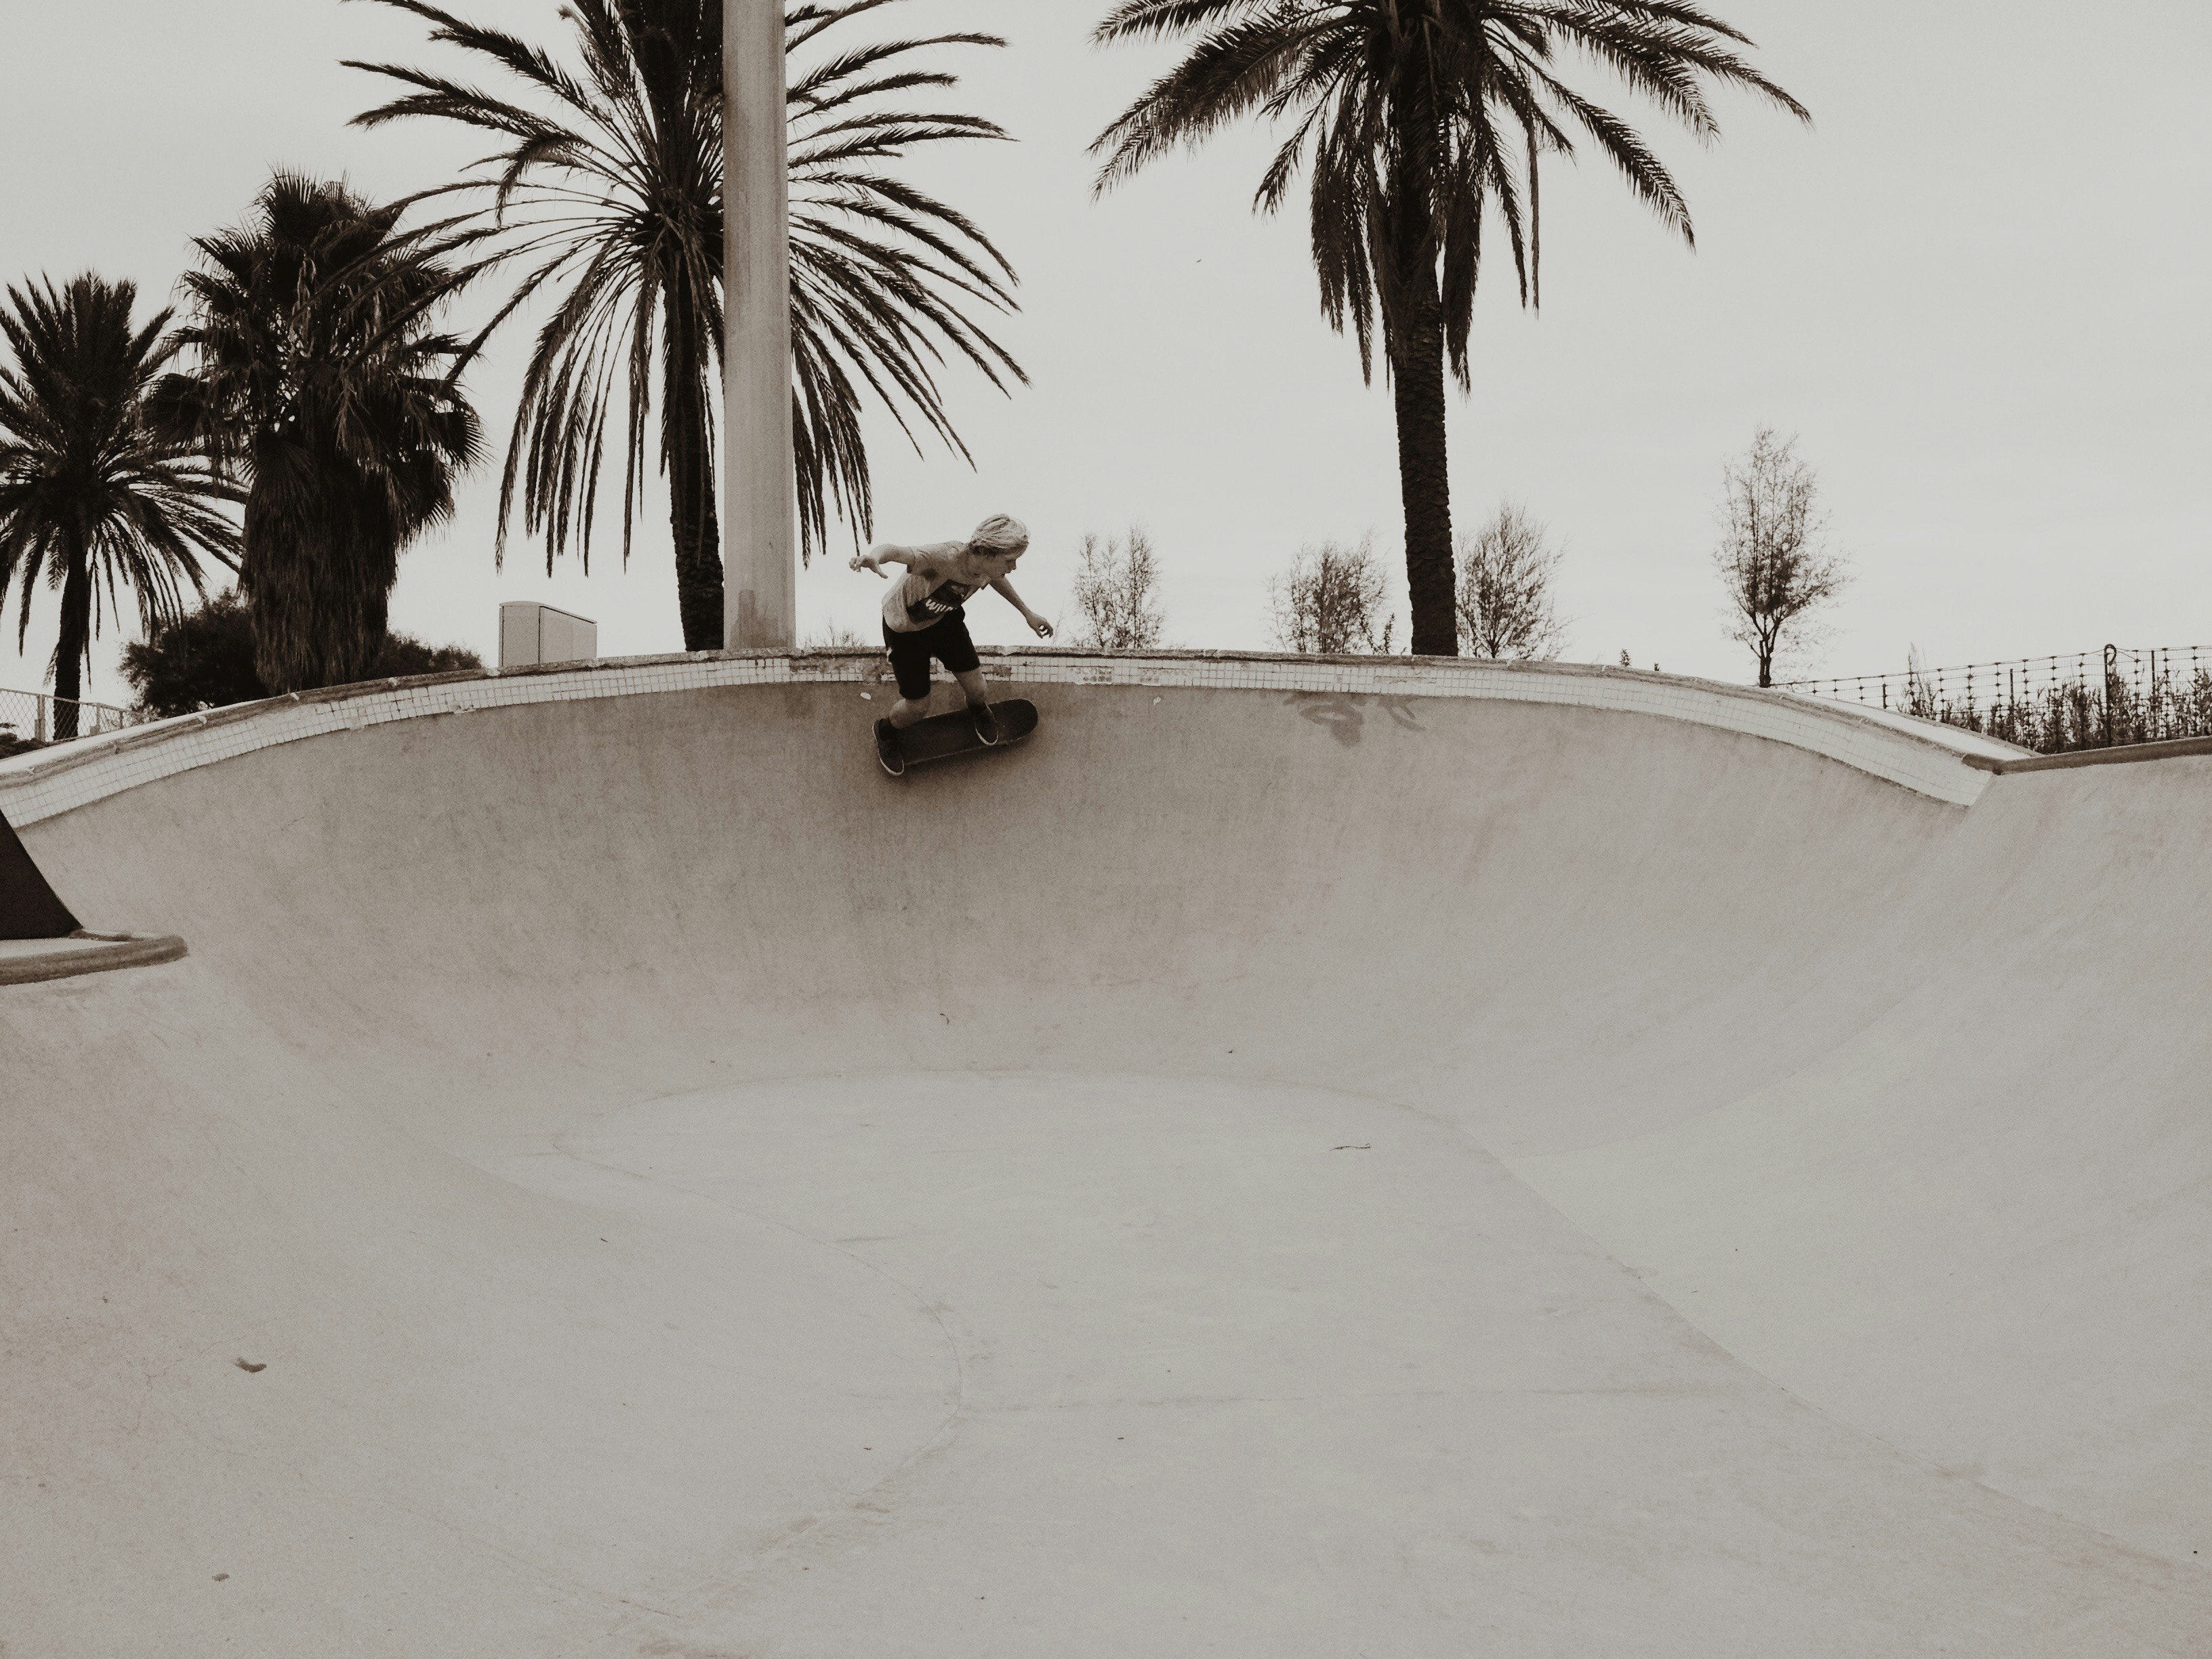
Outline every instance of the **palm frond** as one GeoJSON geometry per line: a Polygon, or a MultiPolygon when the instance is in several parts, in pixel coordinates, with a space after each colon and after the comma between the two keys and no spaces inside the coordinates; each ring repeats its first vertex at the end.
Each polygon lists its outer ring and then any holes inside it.
{"type": "MultiPolygon", "coordinates": [[[[363,125],[429,116],[490,133],[501,142],[453,191],[477,192],[482,231],[519,276],[494,328],[535,299],[554,302],[534,341],[502,475],[499,556],[512,522],[544,544],[548,563],[571,550],[588,562],[603,471],[620,450],[622,545],[627,560],[646,480],[647,447],[668,482],[680,585],[717,580],[710,480],[720,390],[722,259],[720,0],[579,0],[568,11],[579,75],[560,70],[550,52],[414,0],[373,0],[432,22],[432,36],[514,77],[512,95],[478,90],[449,76],[386,64],[354,64],[399,87],[403,94],[358,117],[363,125]]],[[[1002,390],[1025,379],[1018,363],[977,319],[1013,311],[1014,268],[975,222],[894,175],[887,165],[927,145],[1006,137],[995,124],[959,112],[899,107],[915,94],[957,84],[931,54],[1006,44],[998,35],[965,31],[880,39],[820,52],[829,32],[902,0],[786,4],[793,242],[793,404],[801,554],[811,560],[837,517],[860,538],[872,534],[872,501],[860,410],[866,400],[890,414],[909,440],[927,430],[964,458],[933,369],[957,358],[1002,390]]],[[[687,644],[719,644],[692,616],[706,605],[685,596],[687,644]]]]}
{"type": "Polygon", "coordinates": [[[1197,145],[1224,125],[1249,115],[1291,123],[1255,191],[1255,210],[1276,211],[1304,175],[1313,198],[1311,247],[1326,319],[1358,339],[1364,365],[1371,368],[1373,325],[1389,330],[1409,258],[1424,263],[1445,316],[1452,369],[1463,381],[1486,221],[1503,233],[1523,304],[1540,299],[1540,164],[1545,155],[1573,156],[1576,137],[1596,147],[1662,223],[1694,243],[1687,203],[1659,156],[1626,121],[1570,83],[1553,65],[1565,47],[1610,71],[1702,141],[1718,132],[1705,89],[1719,84],[1750,90],[1809,120],[1802,106],[1734,49],[1752,44],[1745,34],[1689,0],[1122,0],[1093,31],[1097,41],[1187,40],[1189,50],[1097,136],[1097,191],[1109,190],[1172,149],[1197,145]]]}
{"type": "Polygon", "coordinates": [[[1299,17],[1283,15],[1298,9],[1278,6],[1274,14],[1246,24],[1232,25],[1200,42],[1180,64],[1154,82],[1147,93],[1091,143],[1092,153],[1108,152],[1095,189],[1100,194],[1171,149],[1194,147],[1219,128],[1267,104],[1297,65],[1297,58],[1320,29],[1299,17]]]}

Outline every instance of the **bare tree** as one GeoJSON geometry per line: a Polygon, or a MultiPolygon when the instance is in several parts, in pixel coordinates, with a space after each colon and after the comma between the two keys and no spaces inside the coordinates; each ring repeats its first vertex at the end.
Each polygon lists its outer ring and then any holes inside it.
{"type": "Polygon", "coordinates": [[[1547,527],[1510,501],[1471,538],[1462,537],[1458,549],[1455,600],[1462,652],[1479,658],[1547,661],[1558,659],[1565,644],[1565,629],[1555,611],[1553,586],[1561,555],[1549,545],[1547,527]]]}
{"type": "Polygon", "coordinates": [[[1390,652],[1396,619],[1387,616],[1389,599],[1384,568],[1374,553],[1371,533],[1353,548],[1332,541],[1303,549],[1285,574],[1269,581],[1269,595],[1275,641],[1284,649],[1304,653],[1334,654],[1390,652]]]}
{"type": "Polygon", "coordinates": [[[1838,595],[1848,582],[1844,556],[1826,544],[1827,517],[1819,509],[1817,476],[1796,454],[1796,438],[1782,439],[1768,426],[1760,425],[1746,455],[1724,465],[1723,538],[1714,560],[1726,590],[1729,611],[1729,636],[1753,651],[1760,687],[1771,686],[1775,661],[1817,641],[1821,633],[1812,614],[1838,595]]]}
{"type": "Polygon", "coordinates": [[[1121,652],[1145,651],[1158,647],[1165,620],[1157,598],[1158,574],[1156,557],[1147,533],[1140,527],[1131,527],[1125,542],[1085,533],[1073,582],[1073,598],[1081,619],[1074,643],[1087,648],[1121,652]]]}

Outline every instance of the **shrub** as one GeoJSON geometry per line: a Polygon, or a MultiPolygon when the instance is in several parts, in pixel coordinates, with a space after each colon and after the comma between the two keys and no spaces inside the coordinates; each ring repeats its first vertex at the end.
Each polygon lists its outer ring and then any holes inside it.
{"type": "MultiPolygon", "coordinates": [[[[150,716],[165,717],[260,700],[270,695],[255,670],[255,649],[250,611],[234,590],[219,595],[173,623],[155,628],[145,641],[125,647],[122,668],[134,691],[136,709],[150,716]]],[[[374,679],[483,669],[482,658],[463,647],[433,647],[404,634],[387,634],[371,674],[374,679]]]]}

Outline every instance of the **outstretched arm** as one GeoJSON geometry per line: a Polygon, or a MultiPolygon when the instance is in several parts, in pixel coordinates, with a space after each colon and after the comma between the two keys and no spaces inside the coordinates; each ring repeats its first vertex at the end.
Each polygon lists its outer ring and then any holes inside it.
{"type": "Polygon", "coordinates": [[[868,569],[886,579],[883,567],[888,563],[899,563],[917,569],[929,562],[930,553],[927,549],[881,542],[863,553],[856,555],[849,563],[853,570],[868,569]]]}
{"type": "Polygon", "coordinates": [[[1002,577],[992,580],[989,585],[1018,611],[1030,627],[1041,637],[1050,637],[1054,631],[1049,621],[1035,612],[1022,600],[1007,579],[1002,577]]]}

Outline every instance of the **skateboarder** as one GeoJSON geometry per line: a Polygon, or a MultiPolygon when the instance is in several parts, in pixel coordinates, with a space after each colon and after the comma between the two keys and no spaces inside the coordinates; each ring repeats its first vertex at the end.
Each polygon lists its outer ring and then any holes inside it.
{"type": "Polygon", "coordinates": [[[1053,635],[1052,623],[1026,605],[1006,580],[1028,547],[1029,533],[1020,522],[1002,514],[987,519],[967,540],[915,546],[880,544],[851,561],[853,569],[870,569],[884,578],[886,563],[903,564],[908,571],[887,595],[883,611],[884,637],[900,694],[887,719],[876,721],[877,746],[886,770],[897,774],[905,769],[896,732],[926,717],[931,690],[931,659],[940,660],[960,684],[979,740],[988,744],[998,739],[975,650],[966,628],[963,603],[987,585],[1004,597],[1041,638],[1053,635]]]}

